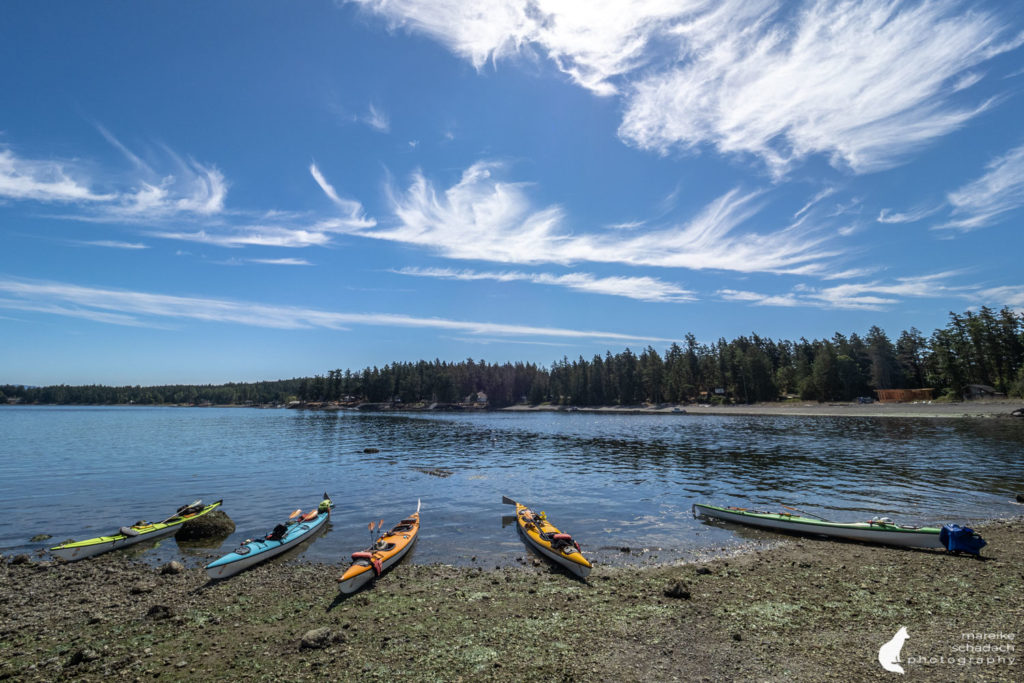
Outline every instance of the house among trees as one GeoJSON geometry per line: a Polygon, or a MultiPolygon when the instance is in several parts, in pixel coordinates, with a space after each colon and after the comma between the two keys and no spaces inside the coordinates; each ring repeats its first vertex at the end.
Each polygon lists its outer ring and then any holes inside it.
{"type": "Polygon", "coordinates": [[[969,384],[964,387],[963,394],[964,400],[973,400],[987,398],[1005,398],[1006,394],[998,392],[994,387],[980,384],[969,384]]]}

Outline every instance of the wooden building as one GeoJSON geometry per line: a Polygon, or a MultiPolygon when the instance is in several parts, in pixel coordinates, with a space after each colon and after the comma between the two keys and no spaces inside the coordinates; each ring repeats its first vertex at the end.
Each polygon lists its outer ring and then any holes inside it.
{"type": "Polygon", "coordinates": [[[878,397],[878,401],[882,403],[920,401],[931,401],[934,389],[930,388],[923,388],[921,389],[876,389],[875,392],[878,397]]]}

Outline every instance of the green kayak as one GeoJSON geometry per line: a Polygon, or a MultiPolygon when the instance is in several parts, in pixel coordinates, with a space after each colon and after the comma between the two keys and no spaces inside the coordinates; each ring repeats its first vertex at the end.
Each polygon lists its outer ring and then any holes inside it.
{"type": "Polygon", "coordinates": [[[160,538],[174,533],[181,524],[209,513],[223,503],[221,499],[204,507],[201,500],[179,508],[175,514],[161,522],[151,524],[144,521],[128,527],[121,527],[117,533],[107,536],[102,536],[82,541],[65,543],[48,549],[51,554],[67,561],[76,561],[135,544],[160,538]]]}

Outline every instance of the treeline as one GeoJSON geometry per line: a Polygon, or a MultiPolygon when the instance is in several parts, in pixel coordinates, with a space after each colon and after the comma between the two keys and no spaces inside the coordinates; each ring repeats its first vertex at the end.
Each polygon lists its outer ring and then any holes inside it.
{"type": "Polygon", "coordinates": [[[172,404],[198,404],[235,405],[285,402],[295,398],[301,379],[290,379],[267,382],[247,383],[233,383],[217,385],[119,386],[88,385],[80,386],[57,385],[42,387],[24,387],[12,385],[0,385],[0,402],[10,398],[20,398],[23,402],[60,405],[73,404],[102,405],[131,404],[149,405],[172,404]]]}
{"type": "Polygon", "coordinates": [[[754,335],[702,345],[690,334],[661,353],[649,346],[637,354],[628,348],[617,354],[556,361],[549,369],[529,363],[492,364],[471,359],[454,363],[437,361],[402,362],[355,371],[338,369],[310,378],[228,385],[144,387],[62,386],[33,388],[0,386],[0,400],[15,396],[27,402],[109,404],[211,403],[216,404],[281,403],[293,400],[356,402],[446,403],[482,401],[481,392],[493,408],[524,402],[587,406],[696,401],[753,403],[791,396],[820,401],[847,400],[873,395],[875,389],[934,388],[937,397],[960,398],[969,385],[984,385],[1011,396],[1024,397],[1024,317],[1005,307],[997,312],[984,307],[976,312],[951,313],[949,323],[926,337],[914,327],[904,331],[894,340],[876,326],[862,336],[837,334],[825,340],[778,341],[754,335]]]}

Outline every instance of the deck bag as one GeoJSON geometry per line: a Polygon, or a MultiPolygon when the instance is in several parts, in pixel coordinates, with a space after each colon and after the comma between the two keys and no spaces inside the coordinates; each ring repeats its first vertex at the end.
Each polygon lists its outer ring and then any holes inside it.
{"type": "Polygon", "coordinates": [[[944,524],[940,532],[940,542],[951,552],[964,552],[975,555],[980,556],[980,550],[988,543],[970,527],[962,527],[957,524],[944,524]]]}

